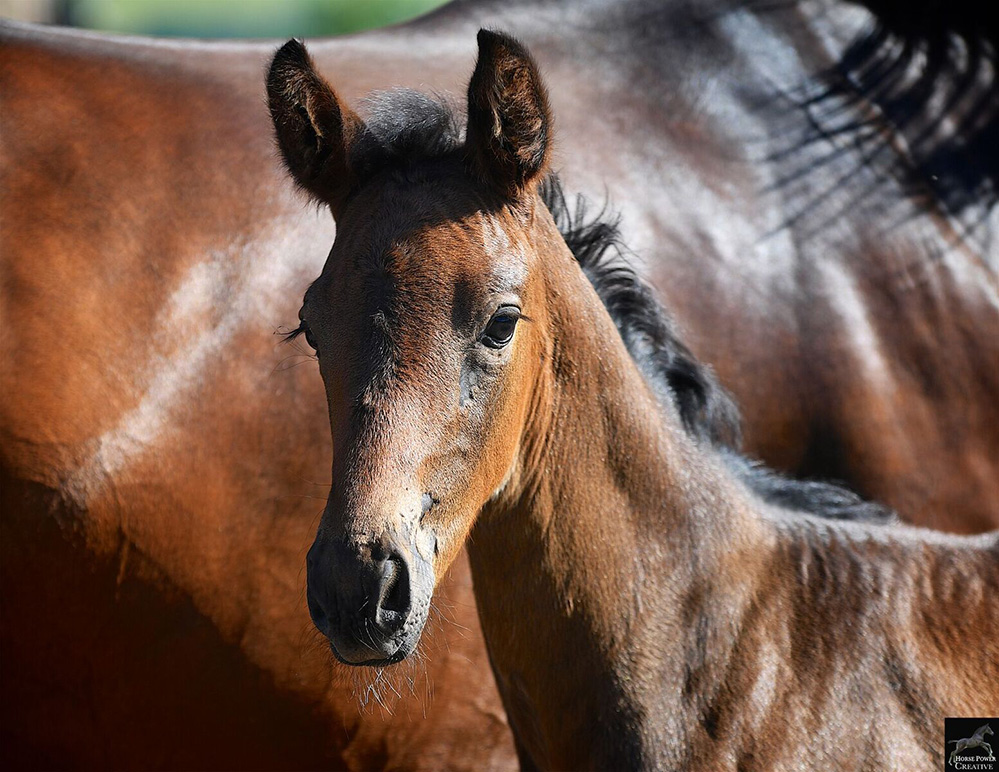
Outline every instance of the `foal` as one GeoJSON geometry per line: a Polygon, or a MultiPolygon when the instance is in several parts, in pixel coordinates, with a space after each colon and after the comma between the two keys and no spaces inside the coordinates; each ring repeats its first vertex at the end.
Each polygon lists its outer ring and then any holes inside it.
{"type": "Polygon", "coordinates": [[[291,41],[276,54],[266,83],[279,146],[296,183],[332,210],[339,228],[327,264],[304,298],[301,329],[317,352],[328,399],[334,450],[333,486],[308,562],[308,600],[313,619],[341,661],[356,665],[384,665],[407,657],[418,643],[435,585],[467,540],[484,634],[524,768],[571,769],[927,769],[943,760],[943,716],[996,714],[999,709],[999,546],[995,535],[961,539],[908,528],[834,522],[779,508],[756,494],[711,440],[689,431],[675,394],[664,393],[645,377],[537,193],[551,155],[551,115],[538,69],[522,46],[508,37],[483,31],[469,88],[465,139],[446,108],[404,93],[382,99],[362,121],[316,72],[302,44],[291,41]]]}

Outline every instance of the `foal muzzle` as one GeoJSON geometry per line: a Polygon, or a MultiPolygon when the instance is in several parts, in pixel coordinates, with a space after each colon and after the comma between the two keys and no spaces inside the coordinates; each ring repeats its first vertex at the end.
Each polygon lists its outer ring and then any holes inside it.
{"type": "Polygon", "coordinates": [[[402,660],[415,649],[426,621],[434,585],[434,569],[412,546],[388,537],[368,544],[352,545],[318,537],[308,554],[308,604],[314,624],[329,640],[333,653],[341,662],[351,665],[384,665],[402,660]]]}

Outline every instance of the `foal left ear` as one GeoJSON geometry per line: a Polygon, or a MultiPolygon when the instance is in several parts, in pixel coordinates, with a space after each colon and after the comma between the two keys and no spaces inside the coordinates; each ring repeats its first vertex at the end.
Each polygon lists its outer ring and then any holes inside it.
{"type": "Polygon", "coordinates": [[[550,155],[550,135],[552,121],[545,88],[536,64],[526,48],[511,36],[482,29],[478,34],[479,55],[468,89],[468,124],[465,148],[474,167],[503,194],[514,198],[538,180],[547,169],[550,155]]]}
{"type": "Polygon", "coordinates": [[[363,122],[338,96],[326,80],[317,72],[304,44],[294,38],[279,49],[272,60],[267,77],[268,102],[280,150],[289,171],[297,183],[314,198],[329,205],[336,218],[344,200],[356,181],[350,162],[351,150],[365,129],[363,122]]]}

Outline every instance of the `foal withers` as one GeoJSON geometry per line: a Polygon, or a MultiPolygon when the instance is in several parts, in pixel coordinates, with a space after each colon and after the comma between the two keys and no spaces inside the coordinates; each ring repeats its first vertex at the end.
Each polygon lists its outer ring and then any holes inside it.
{"type": "Polygon", "coordinates": [[[276,54],[267,84],[281,152],[298,184],[333,211],[339,232],[322,274],[305,295],[301,328],[317,351],[328,397],[334,450],[333,487],[308,565],[310,610],[339,658],[351,664],[379,664],[407,657],[420,637],[431,593],[476,524],[469,546],[483,631],[524,765],[557,768],[927,768],[942,755],[943,716],[996,713],[999,663],[999,550],[995,536],[961,539],[907,529],[832,523],[782,511],[753,496],[715,450],[685,432],[676,407],[650,387],[536,193],[549,160],[551,116],[538,70],[523,47],[505,36],[480,31],[478,62],[469,86],[465,143],[433,135],[442,117],[400,97],[396,112],[366,123],[341,102],[294,40],[276,54]]]}

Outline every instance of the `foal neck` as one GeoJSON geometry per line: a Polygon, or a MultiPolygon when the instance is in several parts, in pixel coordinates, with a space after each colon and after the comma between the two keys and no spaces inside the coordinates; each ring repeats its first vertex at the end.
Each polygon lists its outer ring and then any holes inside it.
{"type": "Polygon", "coordinates": [[[518,462],[508,484],[483,511],[469,546],[480,616],[496,674],[518,740],[540,766],[578,768],[612,765],[669,766],[677,763],[693,708],[683,694],[689,647],[714,651],[748,601],[759,556],[762,522],[754,518],[746,496],[717,459],[684,432],[674,407],[659,402],[628,353],[610,317],[560,239],[545,230],[535,248],[551,250],[544,274],[549,285],[548,332],[518,462]],[[711,616],[700,613],[708,603],[717,611],[711,616]]]}

